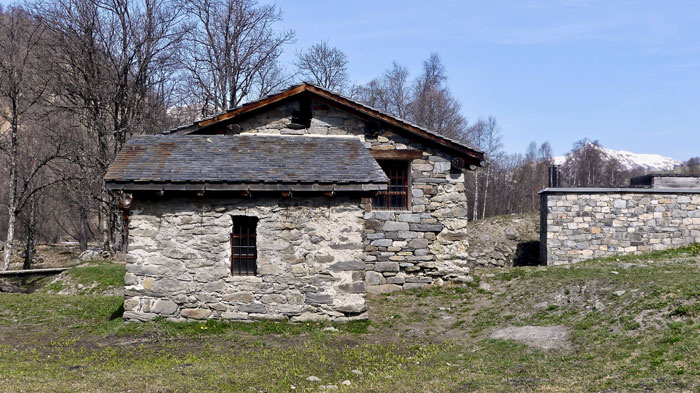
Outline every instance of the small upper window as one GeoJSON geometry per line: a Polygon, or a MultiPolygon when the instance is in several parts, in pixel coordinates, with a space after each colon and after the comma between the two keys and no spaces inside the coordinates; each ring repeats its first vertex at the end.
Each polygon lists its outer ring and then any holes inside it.
{"type": "Polygon", "coordinates": [[[409,187],[410,161],[398,160],[392,161],[377,161],[389,179],[387,191],[379,191],[373,198],[372,203],[373,209],[380,210],[408,210],[409,196],[409,187]]]}
{"type": "Polygon", "coordinates": [[[256,238],[256,227],[258,219],[256,217],[240,216],[233,216],[233,230],[231,236],[231,275],[255,275],[257,268],[256,263],[257,259],[256,238]]]}

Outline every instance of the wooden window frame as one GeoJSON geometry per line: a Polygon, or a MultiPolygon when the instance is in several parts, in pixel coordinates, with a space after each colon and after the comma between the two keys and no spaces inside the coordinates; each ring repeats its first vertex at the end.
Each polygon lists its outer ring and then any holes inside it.
{"type": "Polygon", "coordinates": [[[256,234],[258,222],[258,218],[249,216],[232,216],[233,225],[230,237],[230,247],[231,251],[230,264],[230,271],[232,276],[255,276],[257,273],[257,246],[256,242],[257,238],[256,234]]]}
{"type": "Polygon", "coordinates": [[[376,195],[372,198],[372,211],[411,211],[411,193],[412,173],[411,160],[376,160],[389,178],[386,191],[378,191],[376,195]],[[392,196],[398,197],[403,196],[403,204],[392,204],[392,196]],[[386,203],[380,205],[379,200],[383,196],[386,203]],[[399,169],[403,170],[403,174],[392,172],[399,169]]]}

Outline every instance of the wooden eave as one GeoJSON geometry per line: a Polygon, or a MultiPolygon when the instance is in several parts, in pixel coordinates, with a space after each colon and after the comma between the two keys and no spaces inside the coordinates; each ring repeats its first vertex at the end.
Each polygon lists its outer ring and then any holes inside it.
{"type": "Polygon", "coordinates": [[[107,181],[106,188],[111,191],[230,191],[253,192],[286,192],[290,191],[297,192],[373,192],[387,190],[387,182],[377,183],[251,183],[177,182],[127,182],[107,181]]]}
{"type": "Polygon", "coordinates": [[[197,122],[197,124],[200,128],[231,119],[243,114],[277,103],[302,92],[306,91],[306,83],[293,88],[257,101],[251,103],[213,117],[197,122]]]}
{"type": "Polygon", "coordinates": [[[379,160],[411,160],[418,159],[422,158],[422,152],[418,150],[411,150],[407,149],[405,150],[371,150],[370,152],[374,159],[379,160]]]}

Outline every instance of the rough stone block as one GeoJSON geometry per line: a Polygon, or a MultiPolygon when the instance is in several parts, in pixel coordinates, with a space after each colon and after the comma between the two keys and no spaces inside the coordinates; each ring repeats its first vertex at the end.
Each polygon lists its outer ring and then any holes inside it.
{"type": "Polygon", "coordinates": [[[426,248],[430,244],[429,240],[422,238],[418,238],[410,241],[408,244],[409,247],[417,249],[426,248]]]}
{"type": "Polygon", "coordinates": [[[393,242],[392,239],[377,239],[379,240],[375,240],[370,243],[373,246],[382,247],[386,247],[391,246],[393,242]]]}
{"type": "Polygon", "coordinates": [[[151,308],[151,312],[161,315],[166,316],[175,314],[178,308],[177,304],[168,300],[156,300],[151,308]]]}
{"type": "Polygon", "coordinates": [[[409,225],[407,222],[403,222],[387,221],[383,226],[382,230],[386,232],[404,231],[408,231],[409,229],[409,225]]]}
{"type": "Polygon", "coordinates": [[[346,261],[338,262],[334,263],[328,267],[329,270],[334,271],[346,271],[365,270],[365,263],[360,260],[355,261],[346,261]]]}
{"type": "Polygon", "coordinates": [[[399,263],[397,262],[376,262],[374,270],[378,272],[397,272],[400,270],[399,263]]]}
{"type": "Polygon", "coordinates": [[[367,286],[367,293],[374,294],[378,294],[389,293],[399,291],[403,288],[402,287],[398,285],[392,284],[385,284],[381,285],[371,285],[367,286]]]}
{"type": "Polygon", "coordinates": [[[189,308],[180,310],[180,315],[185,318],[192,319],[203,320],[208,318],[212,313],[212,311],[208,309],[196,308],[189,308]]]}
{"type": "Polygon", "coordinates": [[[428,286],[430,284],[422,283],[407,283],[403,285],[403,289],[409,290],[411,289],[415,289],[424,288],[428,286]]]}
{"type": "Polygon", "coordinates": [[[306,303],[309,304],[313,305],[326,304],[331,304],[333,303],[333,299],[329,294],[321,293],[307,293],[306,296],[306,303]]]}
{"type": "Polygon", "coordinates": [[[367,271],[365,274],[365,281],[367,285],[379,285],[382,281],[384,276],[380,273],[372,271],[367,271]]]}
{"type": "Polygon", "coordinates": [[[394,212],[386,211],[374,211],[373,213],[372,211],[373,217],[377,220],[387,221],[391,221],[395,220],[395,214],[394,212]]]}
{"type": "Polygon", "coordinates": [[[357,314],[363,312],[367,310],[367,306],[365,301],[361,297],[361,299],[344,300],[335,305],[335,309],[339,311],[344,313],[357,314]]]}
{"type": "Polygon", "coordinates": [[[411,231],[432,232],[438,232],[442,231],[444,225],[440,224],[410,224],[410,229],[411,231]]]}
{"type": "Polygon", "coordinates": [[[239,306],[239,311],[245,312],[248,313],[265,313],[266,309],[264,305],[259,303],[249,303],[251,304],[246,304],[239,306]]]}
{"type": "Polygon", "coordinates": [[[365,293],[365,282],[360,281],[356,281],[358,282],[355,282],[343,284],[338,285],[338,289],[344,292],[353,293],[365,293]]]}
{"type": "Polygon", "coordinates": [[[225,312],[221,314],[221,318],[223,319],[230,320],[244,320],[248,319],[248,315],[247,313],[235,312],[225,312]]]}
{"type": "Polygon", "coordinates": [[[419,214],[414,214],[406,213],[404,214],[400,214],[399,217],[399,221],[403,222],[414,223],[419,223],[421,222],[421,218],[419,214]]]}
{"type": "Polygon", "coordinates": [[[397,234],[398,238],[403,239],[414,239],[424,237],[423,233],[421,232],[403,231],[399,231],[397,234]]]}
{"type": "Polygon", "coordinates": [[[391,277],[387,279],[387,283],[390,284],[403,285],[405,282],[405,277],[396,275],[398,276],[391,277]]]}

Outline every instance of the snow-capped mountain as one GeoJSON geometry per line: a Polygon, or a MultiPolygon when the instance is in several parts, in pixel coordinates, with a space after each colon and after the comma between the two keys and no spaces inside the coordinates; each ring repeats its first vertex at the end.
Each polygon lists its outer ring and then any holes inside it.
{"type": "MultiPolygon", "coordinates": [[[[666,157],[658,154],[649,154],[635,153],[622,150],[614,150],[601,147],[596,147],[607,159],[617,159],[625,170],[630,170],[640,168],[648,172],[657,171],[664,171],[671,170],[683,163],[682,161],[670,157],[666,157]]],[[[555,164],[560,165],[564,163],[568,156],[554,156],[555,164]]]]}

